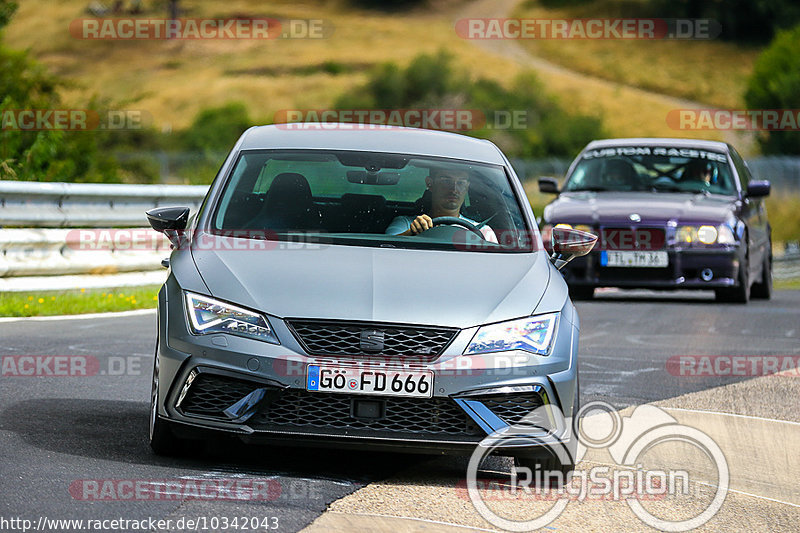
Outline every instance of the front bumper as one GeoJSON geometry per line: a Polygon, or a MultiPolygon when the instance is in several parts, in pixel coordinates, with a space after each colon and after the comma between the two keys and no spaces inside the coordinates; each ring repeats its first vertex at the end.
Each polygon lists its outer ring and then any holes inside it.
{"type": "Polygon", "coordinates": [[[741,253],[738,245],[719,249],[667,249],[668,264],[665,268],[642,267],[610,267],[601,265],[600,256],[601,252],[595,251],[583,257],[574,260],[564,267],[562,272],[569,285],[580,287],[609,287],[663,289],[669,290],[686,289],[714,289],[732,287],[738,284],[741,253]]]}
{"type": "MultiPolygon", "coordinates": [[[[269,317],[281,346],[223,334],[193,335],[187,327],[182,292],[171,275],[159,295],[159,417],[170,421],[178,436],[204,438],[208,431],[229,433],[249,442],[386,450],[469,454],[488,434],[519,425],[524,417],[525,435],[553,437],[573,451],[578,442],[573,437],[571,417],[578,409],[577,366],[578,324],[571,302],[565,301],[549,357],[516,352],[467,356],[461,355],[478,327],[461,330],[440,356],[430,360],[355,359],[308,356],[284,320],[269,317]],[[419,398],[311,392],[305,390],[306,366],[319,363],[380,364],[390,367],[434,372],[433,397],[419,398]],[[369,402],[369,417],[355,410],[360,402],[369,402]]],[[[509,455],[547,455],[538,445],[522,446],[516,443],[509,455]]]]}

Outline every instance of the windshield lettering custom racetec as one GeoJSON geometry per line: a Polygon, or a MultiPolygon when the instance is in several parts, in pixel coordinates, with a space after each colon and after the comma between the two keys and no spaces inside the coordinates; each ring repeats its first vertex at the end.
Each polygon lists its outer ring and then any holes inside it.
{"type": "Polygon", "coordinates": [[[247,237],[365,246],[457,250],[491,252],[520,252],[532,250],[536,230],[528,228],[506,171],[501,166],[458,160],[376,152],[309,150],[293,151],[247,151],[240,156],[228,178],[211,220],[211,231],[247,237]],[[423,214],[433,219],[433,228],[413,234],[408,231],[412,222],[423,214]]]}
{"type": "Polygon", "coordinates": [[[564,191],[617,191],[676,192],[733,195],[737,193],[727,156],[721,152],[664,147],[631,146],[589,150],[583,153],[579,162],[564,187],[564,191]]]}

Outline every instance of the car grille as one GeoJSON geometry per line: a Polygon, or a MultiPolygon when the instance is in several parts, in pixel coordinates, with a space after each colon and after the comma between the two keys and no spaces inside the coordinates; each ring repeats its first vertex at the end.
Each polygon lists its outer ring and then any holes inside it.
{"type": "Polygon", "coordinates": [[[453,328],[422,327],[416,326],[390,325],[375,323],[348,323],[344,322],[299,320],[295,319],[288,322],[302,346],[310,355],[363,356],[377,355],[388,356],[413,356],[434,357],[440,355],[459,331],[453,328]],[[375,330],[384,333],[383,350],[370,352],[361,348],[361,333],[366,330],[375,330]]]}
{"type": "MultiPolygon", "coordinates": [[[[256,430],[281,431],[290,432],[297,429],[318,430],[347,434],[361,430],[412,437],[482,437],[486,435],[454,401],[448,398],[410,398],[309,392],[297,389],[282,390],[267,386],[268,393],[258,413],[247,422],[256,430]],[[380,416],[372,418],[354,416],[354,402],[359,400],[380,403],[380,416]]],[[[179,408],[182,414],[229,421],[223,411],[265,384],[204,372],[193,381],[179,408]]],[[[507,424],[549,428],[549,421],[541,411],[533,416],[529,415],[545,403],[539,394],[471,398],[482,403],[507,424]]]]}
{"type": "Polygon", "coordinates": [[[367,430],[421,435],[480,436],[484,434],[460,407],[448,398],[403,398],[321,393],[312,393],[301,390],[292,389],[284,392],[250,421],[254,429],[283,430],[290,431],[294,428],[341,431],[348,430],[367,430]],[[383,402],[383,415],[379,418],[357,418],[353,416],[352,408],[354,400],[362,400],[383,402]]]}
{"type": "Polygon", "coordinates": [[[482,403],[497,416],[509,425],[519,425],[549,428],[551,424],[542,410],[533,412],[544,405],[542,397],[539,393],[530,394],[509,396],[495,396],[479,398],[474,398],[482,403]]]}
{"type": "Polygon", "coordinates": [[[264,386],[257,383],[228,377],[205,373],[200,373],[192,383],[180,407],[181,411],[185,414],[224,419],[228,419],[223,411],[255,390],[264,386]]]}

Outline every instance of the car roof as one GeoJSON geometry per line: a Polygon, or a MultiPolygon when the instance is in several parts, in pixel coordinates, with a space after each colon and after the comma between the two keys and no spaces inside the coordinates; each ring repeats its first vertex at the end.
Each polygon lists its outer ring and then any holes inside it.
{"type": "Polygon", "coordinates": [[[597,140],[590,142],[584,150],[610,147],[623,146],[664,146],[682,148],[691,148],[728,152],[728,146],[725,142],[691,139],[669,138],[620,138],[616,139],[609,139],[597,140]]]}
{"type": "Polygon", "coordinates": [[[319,149],[373,151],[444,157],[501,165],[505,163],[503,156],[498,148],[491,142],[453,133],[416,128],[359,124],[329,123],[293,123],[252,127],[241,136],[239,149],[243,150],[264,149],[319,149]]]}

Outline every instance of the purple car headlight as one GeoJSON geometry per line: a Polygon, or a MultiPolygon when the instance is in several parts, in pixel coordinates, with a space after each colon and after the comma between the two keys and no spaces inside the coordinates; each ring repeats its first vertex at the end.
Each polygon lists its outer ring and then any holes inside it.
{"type": "Polygon", "coordinates": [[[698,243],[707,245],[716,244],[720,244],[727,245],[736,243],[733,232],[728,225],[724,224],[718,226],[710,225],[692,226],[686,225],[678,227],[676,231],[676,241],[681,244],[691,244],[698,243]]]}
{"type": "Polygon", "coordinates": [[[549,354],[558,319],[560,313],[551,313],[489,325],[481,327],[475,335],[464,353],[466,355],[515,350],[519,350],[545,356],[549,354]]]}

